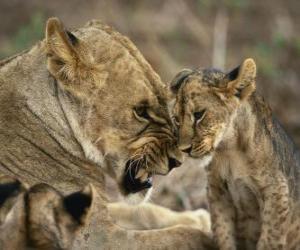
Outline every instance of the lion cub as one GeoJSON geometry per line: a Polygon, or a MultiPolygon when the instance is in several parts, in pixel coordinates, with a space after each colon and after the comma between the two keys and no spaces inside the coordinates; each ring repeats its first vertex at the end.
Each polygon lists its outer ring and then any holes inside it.
{"type": "Polygon", "coordinates": [[[174,108],[174,118],[179,128],[179,147],[191,157],[199,159],[199,163],[206,165],[208,174],[208,196],[212,221],[212,226],[215,237],[220,249],[295,249],[300,246],[299,236],[298,213],[296,207],[300,197],[300,155],[293,143],[286,134],[265,103],[255,92],[256,65],[253,59],[247,59],[237,68],[226,74],[220,71],[212,69],[196,70],[184,70],[177,75],[171,84],[171,89],[176,95],[176,102],[174,108]]]}
{"type": "Polygon", "coordinates": [[[19,250],[27,249],[54,250],[71,249],[74,237],[76,233],[86,221],[89,214],[92,201],[92,186],[88,186],[81,192],[77,192],[65,197],[53,188],[46,184],[38,184],[32,187],[28,191],[18,180],[8,177],[0,177],[0,249],[19,250]]]}

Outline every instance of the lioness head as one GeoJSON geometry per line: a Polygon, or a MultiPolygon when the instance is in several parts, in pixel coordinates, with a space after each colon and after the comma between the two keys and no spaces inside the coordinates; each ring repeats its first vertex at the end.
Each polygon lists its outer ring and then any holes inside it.
{"type": "Polygon", "coordinates": [[[187,153],[192,157],[198,158],[210,157],[212,152],[214,151],[222,140],[225,131],[229,126],[239,105],[249,97],[255,89],[256,65],[252,59],[246,59],[241,65],[232,71],[226,74],[220,71],[212,69],[196,70],[184,70],[175,77],[171,84],[171,89],[176,95],[176,101],[173,112],[175,121],[178,125],[179,129],[179,146],[182,151],[187,153]]]}
{"type": "Polygon", "coordinates": [[[43,250],[50,249],[54,250],[67,249],[71,249],[72,244],[77,231],[83,226],[89,217],[94,195],[94,190],[93,186],[86,186],[83,191],[77,192],[67,196],[63,196],[56,190],[46,184],[38,184],[32,187],[28,190],[17,180],[8,177],[0,178],[0,249],[20,250],[25,249],[39,249],[43,250]]]}
{"type": "Polygon", "coordinates": [[[66,31],[61,22],[56,17],[48,20],[46,31],[46,47],[48,58],[48,70],[58,83],[60,99],[67,118],[76,138],[82,147],[86,158],[104,169],[116,179],[124,195],[140,192],[145,195],[152,185],[152,175],[157,174],[167,174],[171,169],[180,165],[179,154],[176,150],[176,139],[174,135],[174,128],[167,109],[168,91],[160,79],[130,40],[98,21],[91,21],[85,27],[72,32],[66,31]]]}

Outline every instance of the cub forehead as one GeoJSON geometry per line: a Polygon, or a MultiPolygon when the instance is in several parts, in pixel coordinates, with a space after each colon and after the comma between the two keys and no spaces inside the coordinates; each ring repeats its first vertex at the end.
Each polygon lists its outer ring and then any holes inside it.
{"type": "Polygon", "coordinates": [[[210,87],[220,87],[220,86],[223,82],[226,75],[225,73],[217,69],[211,68],[207,69],[194,70],[193,74],[192,74],[188,76],[185,82],[187,83],[183,86],[188,90],[190,91],[194,89],[200,89],[202,86],[205,90],[205,88],[210,87]]]}
{"type": "Polygon", "coordinates": [[[214,87],[221,87],[224,82],[224,77],[225,79],[226,74],[219,70],[215,69],[205,69],[201,70],[197,70],[193,72],[194,73],[190,75],[186,78],[185,83],[182,87],[181,95],[183,96],[182,98],[187,102],[188,100],[197,98],[200,95],[205,95],[205,93],[209,94],[214,87]]]}
{"type": "Polygon", "coordinates": [[[213,87],[218,87],[223,80],[226,74],[218,69],[210,68],[208,69],[201,70],[202,76],[202,83],[208,86],[213,87]]]}
{"type": "Polygon", "coordinates": [[[188,103],[189,101],[193,101],[201,96],[205,95],[205,93],[209,92],[210,88],[205,84],[203,84],[202,80],[199,76],[199,78],[194,77],[192,78],[187,80],[187,81],[181,92],[182,96],[182,102],[184,103],[188,103]]]}

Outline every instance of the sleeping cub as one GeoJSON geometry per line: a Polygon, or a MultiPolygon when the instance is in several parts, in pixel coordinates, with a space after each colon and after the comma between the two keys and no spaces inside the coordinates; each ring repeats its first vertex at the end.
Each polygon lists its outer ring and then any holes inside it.
{"type": "Polygon", "coordinates": [[[46,184],[38,184],[32,187],[28,190],[18,180],[8,177],[0,177],[0,249],[19,250],[31,249],[48,250],[54,250],[71,249],[74,238],[77,232],[85,222],[89,213],[92,200],[93,187],[89,185],[81,192],[77,192],[67,196],[62,196],[58,191],[46,184]]]}

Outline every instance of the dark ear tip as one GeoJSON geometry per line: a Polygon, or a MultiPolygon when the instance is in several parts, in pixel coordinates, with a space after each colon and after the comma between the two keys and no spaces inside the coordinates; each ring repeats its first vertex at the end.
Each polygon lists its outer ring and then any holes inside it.
{"type": "Polygon", "coordinates": [[[226,74],[226,78],[230,81],[236,80],[238,77],[240,69],[240,66],[237,67],[228,73],[226,74]]]}
{"type": "Polygon", "coordinates": [[[6,200],[11,197],[15,196],[23,191],[27,190],[25,188],[19,180],[13,178],[7,177],[2,177],[0,180],[0,208],[6,200]]]}
{"type": "Polygon", "coordinates": [[[69,39],[72,44],[73,45],[74,45],[78,44],[78,40],[76,36],[72,33],[70,31],[66,31],[67,34],[69,39]]]}
{"type": "Polygon", "coordinates": [[[92,201],[92,191],[85,188],[83,191],[75,192],[64,198],[64,206],[66,210],[78,224],[83,224],[83,217],[87,214],[87,210],[91,207],[92,201]]]}

